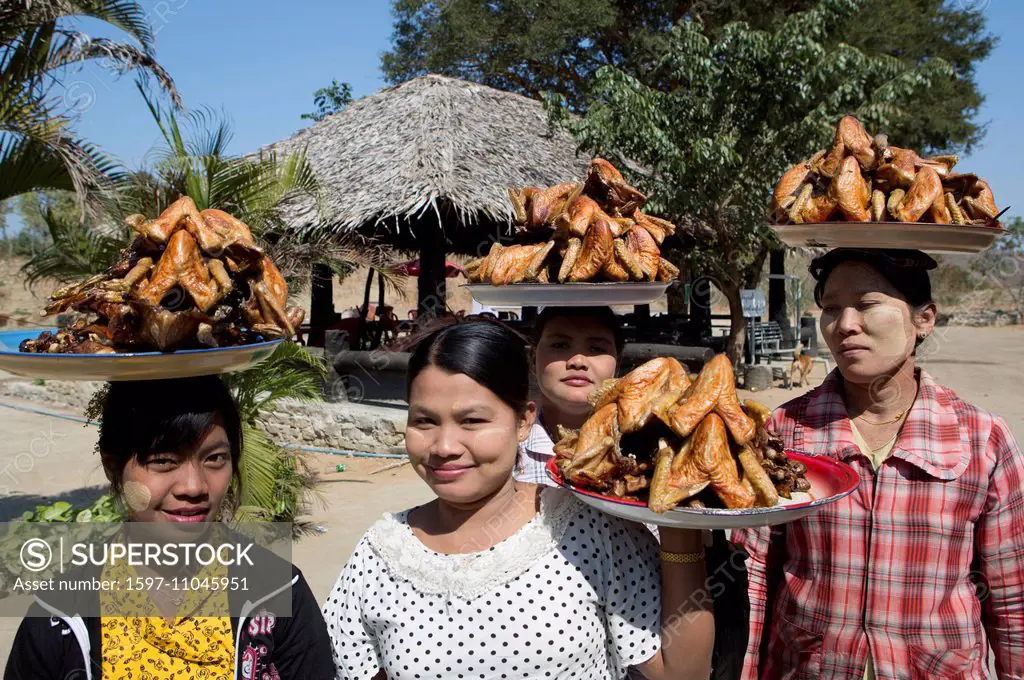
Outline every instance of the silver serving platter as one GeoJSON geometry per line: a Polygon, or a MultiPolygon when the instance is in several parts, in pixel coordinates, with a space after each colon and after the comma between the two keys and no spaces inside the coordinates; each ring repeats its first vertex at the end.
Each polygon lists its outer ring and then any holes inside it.
{"type": "Polygon", "coordinates": [[[19,352],[18,347],[22,340],[36,338],[44,328],[30,331],[0,331],[0,370],[28,378],[59,380],[117,381],[126,380],[148,380],[190,377],[239,371],[251,368],[269,357],[283,340],[278,339],[252,344],[217,348],[161,352],[90,354],[55,354],[19,352]]]}
{"type": "Polygon", "coordinates": [[[922,223],[876,222],[853,223],[849,222],[830,222],[823,223],[773,225],[774,229],[782,242],[792,247],[911,249],[934,253],[980,253],[991,247],[1007,230],[1000,227],[980,225],[953,225],[922,223]]]}
{"type": "Polygon", "coordinates": [[[485,284],[464,284],[477,303],[488,306],[591,306],[648,304],[660,299],[672,282],[606,282],[602,283],[579,283],[551,284],[527,283],[496,286],[485,284]]]}

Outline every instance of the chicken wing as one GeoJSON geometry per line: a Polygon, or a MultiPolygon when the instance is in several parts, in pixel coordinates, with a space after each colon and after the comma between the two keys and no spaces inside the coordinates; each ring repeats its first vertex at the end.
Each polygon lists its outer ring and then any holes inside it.
{"type": "Polygon", "coordinates": [[[584,194],[576,197],[568,206],[554,221],[554,225],[557,235],[564,238],[576,237],[583,238],[586,234],[590,223],[602,212],[597,202],[588,196],[584,194]]]}
{"type": "Polygon", "coordinates": [[[978,179],[973,185],[968,193],[963,200],[970,214],[973,219],[994,219],[999,212],[994,200],[994,197],[988,182],[982,179],[978,179]]]}
{"type": "Polygon", "coordinates": [[[598,489],[608,489],[620,467],[619,436],[616,404],[607,404],[592,415],[580,429],[571,457],[563,448],[563,456],[560,462],[560,468],[566,479],[575,484],[598,489]]]}
{"type": "Polygon", "coordinates": [[[299,307],[287,308],[288,294],[286,282],[280,272],[270,259],[264,256],[262,263],[262,272],[260,277],[253,285],[253,295],[243,308],[243,312],[253,328],[265,334],[278,336],[277,328],[285,338],[293,335],[296,327],[301,324],[305,312],[299,307]]]}
{"type": "Polygon", "coordinates": [[[932,206],[937,200],[942,198],[943,191],[940,177],[932,167],[923,167],[917,173],[913,182],[903,198],[896,207],[894,217],[900,222],[917,222],[932,206]]]}
{"type": "Polygon", "coordinates": [[[678,267],[663,257],[659,257],[658,273],[656,279],[658,281],[674,281],[678,279],[680,272],[678,267]]]}
{"type": "Polygon", "coordinates": [[[874,167],[876,156],[873,140],[859,120],[852,116],[845,116],[838,124],[831,149],[819,165],[819,170],[823,174],[832,178],[839,169],[844,159],[851,156],[855,158],[864,170],[874,167]]]}
{"type": "Polygon", "coordinates": [[[702,420],[715,408],[728,379],[732,377],[732,368],[726,355],[717,355],[705,365],[695,380],[688,387],[680,400],[678,396],[673,400],[671,394],[664,395],[654,405],[652,409],[656,416],[681,437],[688,437],[702,420]]]}
{"type": "Polygon", "coordinates": [[[167,243],[175,232],[185,227],[187,221],[202,222],[199,211],[194,202],[189,196],[182,196],[165,209],[158,217],[150,221],[146,221],[142,215],[130,215],[125,221],[132,229],[153,243],[160,245],[167,243]]]}
{"type": "Polygon", "coordinates": [[[199,221],[189,219],[185,227],[190,231],[205,254],[216,257],[228,254],[237,259],[248,260],[259,260],[263,251],[256,245],[251,232],[246,224],[226,212],[215,209],[207,209],[199,212],[199,221]]]}
{"type": "Polygon", "coordinates": [[[772,212],[777,218],[788,216],[787,210],[791,207],[812,171],[806,161],[801,161],[784,173],[777,183],[773,193],[771,206],[772,212]]]}
{"type": "Polygon", "coordinates": [[[613,380],[602,386],[591,395],[591,402],[597,410],[609,404],[616,403],[618,407],[618,425],[621,432],[626,434],[638,431],[647,425],[652,419],[654,402],[668,392],[674,393],[677,399],[690,384],[684,368],[676,359],[669,357],[659,357],[646,362],[618,380],[613,380]]]}
{"type": "Polygon", "coordinates": [[[920,156],[913,150],[890,146],[883,152],[883,161],[875,171],[875,177],[891,189],[901,188],[908,189],[915,177],[921,160],[920,156]]]}
{"type": "Polygon", "coordinates": [[[613,239],[613,256],[602,266],[601,273],[606,280],[613,282],[624,282],[634,278],[634,272],[638,273],[638,276],[642,277],[642,272],[639,268],[639,263],[631,252],[626,249],[622,239],[613,239]]]}
{"type": "Polygon", "coordinates": [[[592,223],[580,246],[579,253],[567,277],[569,282],[580,282],[589,280],[599,273],[613,255],[614,248],[612,228],[610,219],[599,219],[592,223]]]}
{"type": "Polygon", "coordinates": [[[521,190],[508,189],[508,194],[513,206],[516,223],[527,228],[535,228],[552,224],[582,190],[582,183],[562,183],[543,189],[532,187],[527,187],[521,190]]]}
{"type": "Polygon", "coordinates": [[[640,275],[638,276],[633,271],[635,280],[654,281],[658,274],[660,251],[657,241],[646,228],[633,228],[625,235],[625,246],[636,258],[639,263],[640,275]]]}
{"type": "Polygon", "coordinates": [[[630,216],[634,210],[643,206],[647,199],[645,195],[625,182],[620,172],[607,160],[600,158],[596,158],[591,162],[584,190],[589,195],[594,197],[617,216],[630,216]]]}
{"type": "Polygon", "coordinates": [[[858,159],[853,156],[848,156],[841,163],[828,189],[829,196],[837,203],[840,210],[848,221],[865,222],[869,221],[871,216],[869,208],[871,196],[871,190],[862,173],[858,159]]]}
{"type": "Polygon", "coordinates": [[[179,230],[172,235],[165,251],[153,269],[152,278],[146,283],[140,285],[137,294],[138,299],[155,306],[176,286],[188,293],[200,311],[207,312],[222,298],[224,293],[212,279],[195,240],[187,230],[179,230]]]}
{"type": "Polygon", "coordinates": [[[638,209],[633,212],[632,219],[635,224],[648,232],[660,247],[666,237],[676,234],[676,225],[670,221],[648,215],[638,209]]]}
{"type": "Polygon", "coordinates": [[[678,503],[710,486],[728,508],[751,508],[755,500],[754,494],[742,484],[736,460],[732,455],[724,422],[715,414],[709,414],[698,426],[676,454],[672,455],[669,447],[661,446],[657,455],[654,473],[651,484],[649,506],[652,511],[662,513],[675,507],[678,503]]]}

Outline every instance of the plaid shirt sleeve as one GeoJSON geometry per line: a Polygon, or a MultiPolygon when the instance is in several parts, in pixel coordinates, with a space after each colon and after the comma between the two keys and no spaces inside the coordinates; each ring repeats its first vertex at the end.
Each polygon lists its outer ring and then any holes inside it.
{"type": "Polygon", "coordinates": [[[733,542],[743,547],[749,555],[746,566],[747,572],[750,609],[747,650],[743,661],[742,680],[757,680],[760,655],[767,615],[768,589],[768,559],[772,537],[771,527],[763,527],[735,531],[732,537],[733,542]]]}
{"type": "MultiPolygon", "coordinates": [[[[749,555],[746,565],[750,606],[750,616],[747,649],[743,663],[741,680],[756,680],[759,675],[760,658],[768,623],[770,602],[769,583],[772,570],[777,567],[778,551],[783,546],[785,535],[783,527],[762,527],[736,530],[732,533],[731,540],[742,547],[749,555]]],[[[794,422],[786,408],[780,408],[774,412],[771,428],[787,442],[792,441],[794,422]]],[[[791,409],[800,409],[802,399],[791,403],[791,409]]]]}
{"type": "Polygon", "coordinates": [[[989,450],[995,455],[997,462],[990,480],[985,508],[976,528],[976,553],[982,584],[984,622],[995,656],[997,674],[1000,679],[1024,679],[1024,572],[1021,565],[1024,561],[1024,456],[1002,418],[994,418],[989,439],[989,450]]]}

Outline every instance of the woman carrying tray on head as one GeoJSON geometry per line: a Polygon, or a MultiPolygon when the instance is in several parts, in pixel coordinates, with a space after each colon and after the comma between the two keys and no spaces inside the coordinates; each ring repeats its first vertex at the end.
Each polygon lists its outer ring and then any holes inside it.
{"type": "MultiPolygon", "coordinates": [[[[587,397],[606,380],[616,377],[624,342],[620,324],[610,307],[547,307],[538,315],[533,328],[534,368],[540,394],[540,408],[529,434],[522,445],[514,475],[517,481],[555,486],[544,470],[554,454],[553,448],[559,426],[568,429],[578,429],[593,411],[587,397]]],[[[713,679],[731,680],[739,677],[746,641],[747,618],[749,610],[744,575],[738,567],[742,561],[731,559],[735,548],[728,543],[724,532],[716,531],[704,565],[709,576],[708,589],[717,605],[713,679]]]]}
{"type": "Polygon", "coordinates": [[[544,469],[554,455],[553,446],[558,437],[557,429],[561,427],[572,430],[581,427],[592,411],[588,398],[604,381],[615,377],[624,342],[620,324],[609,306],[591,307],[545,307],[535,320],[532,333],[534,369],[539,391],[539,409],[532,428],[522,447],[514,475],[517,481],[554,486],[544,469]]]}
{"type": "MultiPolygon", "coordinates": [[[[115,589],[82,593],[83,599],[71,601],[59,594],[42,593],[18,629],[3,677],[8,680],[67,680],[71,678],[171,678],[325,680],[336,677],[326,627],[313,595],[299,570],[256,546],[249,546],[254,569],[214,564],[190,575],[191,590],[183,589],[177,573],[119,562],[80,575],[119,586],[115,589]],[[274,579],[279,568],[282,581],[264,586],[257,581],[274,579]],[[272,578],[258,578],[255,568],[275,573],[272,578]],[[159,582],[163,585],[144,591],[137,584],[159,582]],[[207,583],[225,584],[229,587],[207,587],[207,583]]],[[[236,482],[242,453],[241,425],[237,408],[228,389],[217,375],[197,378],[111,383],[103,409],[98,449],[113,492],[123,504],[126,522],[159,524],[141,531],[164,538],[175,522],[187,528],[218,521],[231,485],[236,482]]],[[[182,538],[197,538],[192,531],[182,538]]]]}
{"type": "Polygon", "coordinates": [[[1024,458],[1004,420],[962,400],[915,365],[916,349],[934,329],[936,313],[927,272],[936,262],[921,252],[839,249],[811,263],[824,338],[838,365],[819,387],[777,409],[773,424],[791,449],[838,457],[857,469],[862,483],[853,494],[805,519],[773,529],[739,531],[734,536],[752,555],[748,566],[752,615],[744,678],[986,678],[991,644],[998,678],[1024,678],[1024,458]]]}
{"type": "Polygon", "coordinates": [[[707,678],[713,639],[713,617],[699,593],[704,577],[700,532],[663,531],[661,553],[652,535],[642,527],[600,514],[564,490],[518,482],[512,477],[519,445],[532,427],[535,407],[529,400],[529,357],[525,340],[497,322],[466,321],[428,333],[410,356],[407,385],[409,405],[406,444],[413,467],[438,496],[433,502],[379,519],[361,539],[324,606],[340,678],[479,678],[484,677],[621,678],[634,666],[650,679],[707,678]]]}

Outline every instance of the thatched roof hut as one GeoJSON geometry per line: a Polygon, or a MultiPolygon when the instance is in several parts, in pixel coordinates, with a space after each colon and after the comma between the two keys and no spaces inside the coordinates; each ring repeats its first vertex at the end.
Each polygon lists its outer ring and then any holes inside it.
{"type": "MultiPolygon", "coordinates": [[[[402,247],[419,246],[413,226],[424,220],[441,221],[453,252],[475,253],[480,239],[508,229],[512,215],[506,188],[549,184],[583,178],[590,157],[577,155],[573,138],[564,130],[551,128],[541,104],[527,97],[448,77],[427,75],[372,94],[288,139],[263,149],[284,154],[305,148],[325,192],[321,217],[338,231],[356,230],[402,247]]],[[[296,228],[311,225],[318,219],[314,205],[309,200],[289,206],[285,216],[296,228]]]]}
{"type": "Polygon", "coordinates": [[[512,211],[506,188],[550,184],[583,178],[590,157],[577,154],[575,142],[566,131],[552,128],[539,101],[465,81],[429,74],[370,95],[289,138],[264,148],[263,152],[289,153],[305,149],[324,191],[320,213],[310,199],[299,200],[285,207],[285,217],[294,228],[303,229],[322,221],[339,232],[353,230],[403,249],[420,251],[424,267],[420,279],[420,299],[443,290],[444,253],[484,254],[493,241],[510,234],[512,211]]]}

